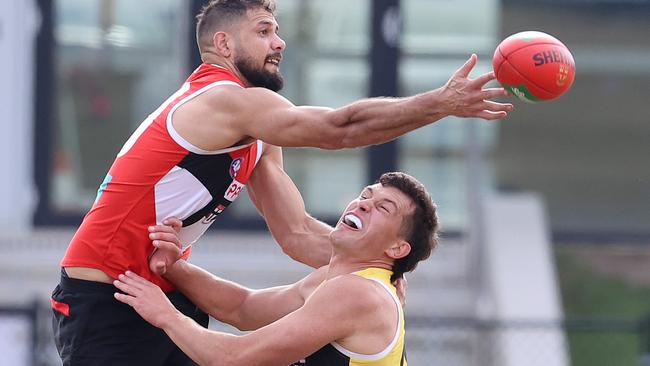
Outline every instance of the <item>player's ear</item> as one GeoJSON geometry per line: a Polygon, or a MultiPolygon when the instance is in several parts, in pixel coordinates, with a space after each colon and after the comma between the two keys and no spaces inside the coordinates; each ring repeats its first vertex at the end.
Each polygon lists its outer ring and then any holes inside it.
{"type": "Polygon", "coordinates": [[[225,57],[229,57],[232,53],[231,44],[232,40],[229,34],[225,32],[216,32],[213,36],[212,42],[214,47],[218,54],[225,57]]]}
{"type": "Polygon", "coordinates": [[[402,258],[406,256],[410,253],[411,249],[410,243],[404,240],[398,240],[389,248],[385,251],[386,255],[391,258],[396,260],[402,258]]]}

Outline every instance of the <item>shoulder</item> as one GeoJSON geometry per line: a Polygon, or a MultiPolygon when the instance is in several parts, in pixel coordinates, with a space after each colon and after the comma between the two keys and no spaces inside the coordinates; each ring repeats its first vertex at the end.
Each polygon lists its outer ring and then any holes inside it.
{"type": "Polygon", "coordinates": [[[239,86],[231,85],[224,85],[222,86],[213,88],[205,92],[205,100],[211,103],[211,105],[217,105],[231,109],[258,110],[260,107],[267,108],[275,106],[280,107],[289,107],[294,106],[290,101],[279,94],[265,88],[243,88],[239,86]]]}
{"type": "Polygon", "coordinates": [[[374,332],[382,331],[385,324],[386,314],[390,314],[390,304],[387,300],[391,301],[386,295],[382,295],[377,291],[375,282],[350,274],[336,277],[326,281],[316,288],[306,300],[304,305],[296,312],[301,322],[308,321],[316,329],[328,337],[328,343],[334,340],[338,342],[353,336],[365,336],[374,332]]]}
{"type": "Polygon", "coordinates": [[[375,282],[352,274],[345,274],[328,280],[319,288],[314,293],[315,300],[323,301],[327,298],[327,302],[334,303],[339,306],[354,314],[365,314],[372,313],[384,306],[389,295],[385,290],[381,290],[375,282]]]}

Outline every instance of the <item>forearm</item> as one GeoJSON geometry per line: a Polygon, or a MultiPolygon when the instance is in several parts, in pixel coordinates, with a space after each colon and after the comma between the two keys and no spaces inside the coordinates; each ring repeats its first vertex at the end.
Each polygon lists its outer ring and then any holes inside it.
{"type": "Polygon", "coordinates": [[[200,326],[191,319],[177,312],[174,317],[165,325],[162,328],[170,338],[184,353],[198,364],[214,366],[223,365],[231,365],[235,364],[237,355],[237,336],[229,334],[209,330],[200,326]]]}
{"type": "Polygon", "coordinates": [[[308,215],[304,218],[305,222],[304,226],[305,230],[302,232],[293,232],[290,239],[286,240],[291,243],[287,245],[292,247],[290,251],[292,254],[292,258],[314,268],[319,268],[329,263],[332,252],[331,242],[329,236],[332,230],[331,226],[308,215]]]}
{"type": "Polygon", "coordinates": [[[281,286],[257,290],[249,289],[233,282],[222,279],[198,267],[180,260],[171,267],[165,275],[166,279],[177,285],[178,289],[203,310],[219,321],[229,324],[241,330],[252,330],[260,328],[277,320],[301,306],[304,300],[296,291],[295,286],[281,286]]]}
{"type": "Polygon", "coordinates": [[[197,306],[215,318],[223,322],[236,326],[238,326],[239,320],[238,310],[252,292],[253,291],[235,283],[220,278],[198,267],[184,261],[177,261],[174,265],[169,268],[165,274],[164,277],[171,282],[197,306]]]}
{"type": "Polygon", "coordinates": [[[266,220],[270,231],[275,240],[279,243],[283,251],[293,259],[314,268],[318,268],[329,263],[331,255],[331,243],[329,237],[332,228],[328,225],[304,213],[300,218],[290,222],[285,221],[286,216],[280,217],[266,216],[266,220]]]}
{"type": "Polygon", "coordinates": [[[383,143],[391,140],[411,131],[439,120],[449,115],[440,101],[439,90],[405,98],[372,98],[359,101],[337,110],[330,112],[338,115],[334,119],[343,131],[341,141],[342,147],[355,147],[383,143]]]}
{"type": "Polygon", "coordinates": [[[283,169],[281,150],[277,147],[267,145],[264,155],[254,170],[248,185],[249,195],[268,225],[270,232],[286,254],[298,261],[313,267],[318,268],[328,263],[331,253],[329,235],[332,230],[330,226],[310,216],[306,211],[304,201],[296,186],[283,169]]]}

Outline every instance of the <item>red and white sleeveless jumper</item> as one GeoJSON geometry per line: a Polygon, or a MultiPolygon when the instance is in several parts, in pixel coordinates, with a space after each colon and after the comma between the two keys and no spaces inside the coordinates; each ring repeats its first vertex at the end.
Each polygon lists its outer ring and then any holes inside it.
{"type": "Polygon", "coordinates": [[[97,198],[73,238],[61,262],[62,267],[74,266],[95,268],[103,271],[113,278],[128,269],[161,286],[166,292],[174,289],[170,283],[149,271],[148,258],[154,248],[148,236],[148,227],[160,223],[165,219],[173,216],[183,220],[183,228],[180,234],[182,243],[186,246],[196,241],[207,229],[219,214],[225,210],[241,193],[262,153],[263,142],[257,140],[250,144],[214,151],[206,151],[192,145],[175,131],[172,122],[174,111],[183,104],[210,89],[224,85],[243,86],[242,82],[226,69],[211,64],[202,64],[187,80],[180,89],[167,100],[139,126],[120,151],[98,191],[97,198]]]}

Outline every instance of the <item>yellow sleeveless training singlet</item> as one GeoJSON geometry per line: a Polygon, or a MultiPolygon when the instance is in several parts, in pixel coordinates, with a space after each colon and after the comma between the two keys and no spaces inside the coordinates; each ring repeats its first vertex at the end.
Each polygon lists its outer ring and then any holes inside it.
{"type": "Polygon", "coordinates": [[[396,332],[391,342],[382,352],[371,355],[360,354],[347,350],[337,343],[333,342],[325,346],[305,359],[291,366],[358,366],[362,365],[369,366],[407,366],[404,345],[404,338],[405,334],[403,309],[396,294],[396,290],[390,280],[393,271],[379,268],[369,268],[364,270],[353,273],[353,274],[376,282],[383,286],[395,301],[398,311],[398,324],[396,332]]]}

